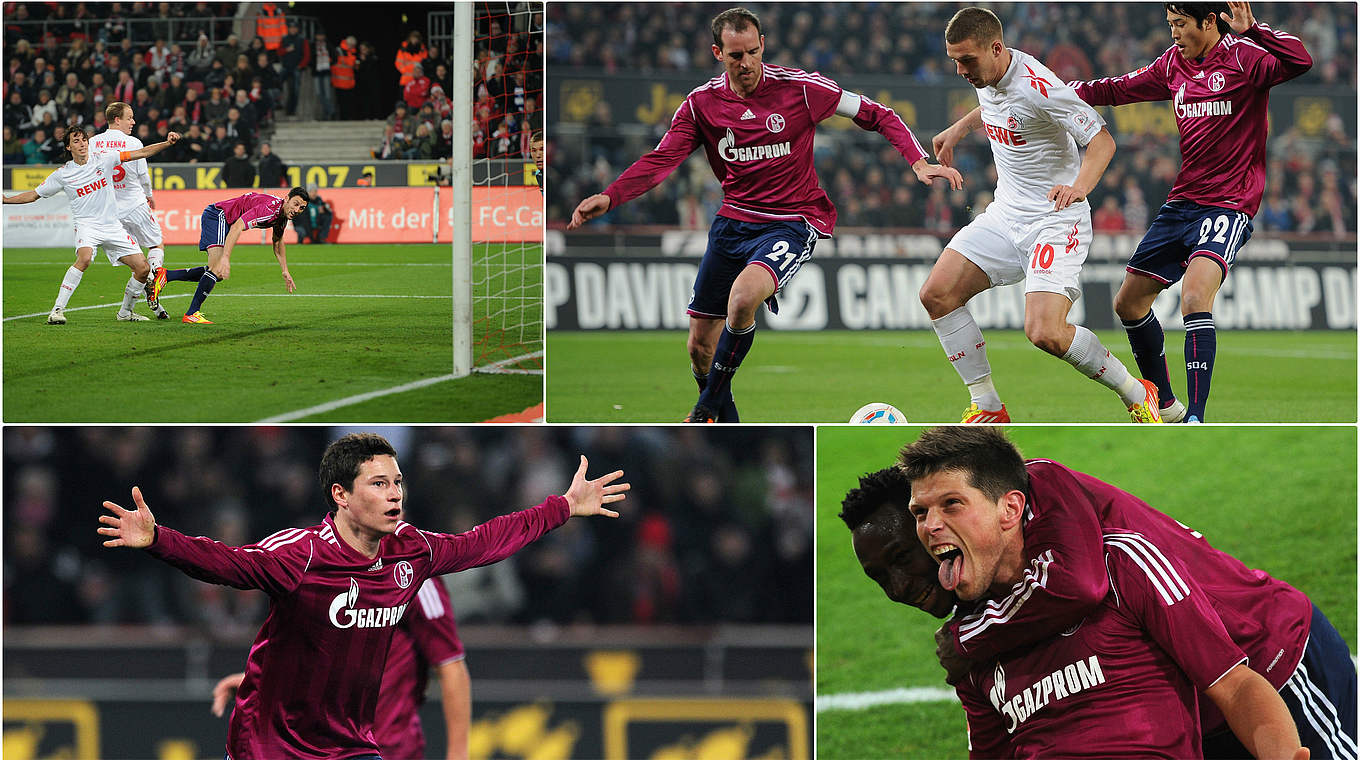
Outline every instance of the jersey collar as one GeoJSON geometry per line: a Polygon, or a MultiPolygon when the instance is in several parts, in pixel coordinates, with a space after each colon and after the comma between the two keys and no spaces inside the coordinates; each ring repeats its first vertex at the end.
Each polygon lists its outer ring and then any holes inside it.
{"type": "Polygon", "coordinates": [[[1013,48],[1008,48],[1011,58],[1010,64],[1004,74],[992,88],[999,92],[1005,92],[1013,83],[1020,65],[1021,52],[1013,48]]]}

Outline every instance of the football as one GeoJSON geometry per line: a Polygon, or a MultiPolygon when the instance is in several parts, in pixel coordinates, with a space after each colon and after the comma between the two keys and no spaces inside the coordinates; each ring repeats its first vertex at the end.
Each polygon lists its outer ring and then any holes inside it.
{"type": "Polygon", "coordinates": [[[904,414],[894,406],[886,403],[871,403],[865,405],[855,412],[848,422],[852,424],[906,424],[907,420],[904,414]]]}

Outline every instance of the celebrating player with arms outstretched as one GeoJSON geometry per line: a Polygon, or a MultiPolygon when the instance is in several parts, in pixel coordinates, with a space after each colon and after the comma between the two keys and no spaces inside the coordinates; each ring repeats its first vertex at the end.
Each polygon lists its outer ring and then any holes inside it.
{"type": "Polygon", "coordinates": [[[949,241],[919,294],[948,358],[969,390],[971,402],[961,421],[973,423],[1008,422],[1010,418],[993,383],[982,334],[966,305],[973,296],[992,287],[1025,280],[1025,334],[1035,346],[1067,362],[1086,376],[1117,393],[1135,422],[1160,423],[1154,385],[1134,378],[1089,329],[1066,322],[1073,302],[1081,293],[1079,275],[1092,238],[1091,210],[1085,196],[1096,186],[1115,151],[1115,143],[1099,116],[1032,55],[1004,46],[1000,21],[989,9],[964,8],[951,19],[945,31],[946,53],[955,61],[958,73],[977,89],[980,107],[935,137],[932,145],[943,164],[951,164],[953,147],[972,130],[985,126],[999,179],[993,203],[949,241]],[[1083,158],[1078,154],[1077,141],[1088,147],[1083,158]]]}
{"type": "Polygon", "coordinates": [[[133,313],[132,308],[139,294],[143,294],[150,270],[145,256],[118,221],[117,204],[110,182],[123,162],[139,160],[157,154],[176,142],[181,135],[170,132],[166,141],[131,151],[93,153],[84,130],[75,126],[66,134],[65,145],[73,159],[44,179],[36,190],[29,190],[3,199],[4,204],[27,204],[64,190],[69,199],[75,221],[77,242],[76,261],[66,272],[56,300],[47,320],[47,324],[66,324],[64,310],[92,259],[96,247],[101,247],[112,265],[125,264],[132,270],[117,319],[121,321],[147,321],[146,317],[133,313]]]}
{"type": "Polygon", "coordinates": [[[298,216],[311,200],[305,188],[295,186],[285,198],[254,192],[209,205],[202,214],[200,250],[208,252],[208,265],[176,270],[157,269],[154,274],[152,297],[157,300],[167,281],[197,281],[198,287],[182,320],[185,324],[213,324],[200,313],[202,304],[217,283],[228,278],[230,271],[230,256],[241,234],[251,228],[271,228],[273,251],[280,265],[287,290],[294,293],[295,285],[287,266],[284,233],[288,221],[298,216]]]}
{"type": "Polygon", "coordinates": [[[454,535],[422,531],[402,521],[405,487],[394,449],[380,435],[350,434],[330,444],[322,458],[318,476],[331,511],[317,527],[285,529],[252,546],[230,547],[205,537],[190,537],[156,523],[138,488],[132,488],[135,511],[104,501],[108,514],[100,517],[104,546],[139,548],[201,580],[241,588],[258,588],[270,594],[270,611],[250,651],[228,732],[228,759],[287,757],[314,760],[380,758],[372,727],[393,631],[427,578],[500,561],[575,516],[619,516],[603,505],[623,500],[630,485],[618,482],[622,470],[588,481],[584,455],[566,494],[550,496],[537,506],[495,518],[467,532],[454,535]]]}
{"type": "MultiPolygon", "coordinates": [[[[125,164],[114,172],[114,192],[117,202],[119,222],[139,246],[147,248],[146,259],[152,272],[164,265],[164,255],[162,230],[151,212],[154,207],[151,182],[145,158],[125,164]]],[[[127,103],[113,102],[104,109],[109,129],[90,138],[90,148],[93,152],[132,150],[144,147],[140,140],[132,134],[136,123],[132,107],[127,103]]],[[[168,319],[168,315],[155,298],[149,280],[146,289],[149,307],[159,319],[168,319]]]]}
{"type": "Polygon", "coordinates": [[[1123,76],[1073,84],[1076,94],[1091,105],[1113,105],[1173,99],[1183,161],[1170,194],[1129,261],[1125,278],[1113,304],[1125,327],[1142,376],[1156,384],[1168,421],[1203,422],[1216,351],[1216,332],[1212,316],[1213,302],[1239,250],[1250,238],[1264,188],[1269,88],[1307,72],[1313,61],[1300,40],[1256,21],[1247,2],[1164,4],[1173,43],[1154,63],[1123,76]],[[1182,405],[1173,394],[1164,357],[1164,333],[1152,308],[1157,294],[1181,279],[1181,307],[1184,323],[1188,405],[1182,405]]]}
{"type": "Polygon", "coordinates": [[[604,192],[585,199],[576,207],[568,229],[574,229],[658,185],[701,144],[724,192],[723,202],[710,230],[708,247],[699,268],[687,314],[691,315],[688,349],[700,396],[686,422],[738,422],[738,413],[730,391],[730,381],[753,343],[756,312],[762,302],[777,313],[777,295],[812,254],[816,241],[833,233],[837,211],[818,183],[813,164],[815,125],[837,113],[850,118],[862,129],[880,132],[906,159],[919,181],[927,185],[940,176],[959,189],[963,183],[957,170],[930,164],[914,136],[894,111],[858,94],[846,91],[824,75],[763,63],[765,45],[758,18],[745,8],[730,8],[712,21],[713,56],[724,64],[726,72],[691,92],[676,112],[670,127],[656,148],[624,171],[604,192]]]}

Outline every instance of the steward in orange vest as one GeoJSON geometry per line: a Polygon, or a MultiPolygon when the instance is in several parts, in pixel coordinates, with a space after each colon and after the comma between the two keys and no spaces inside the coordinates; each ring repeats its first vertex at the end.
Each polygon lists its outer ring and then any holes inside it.
{"type": "Polygon", "coordinates": [[[407,41],[400,46],[396,55],[395,66],[400,73],[400,85],[404,87],[413,77],[413,67],[428,57],[428,52],[422,41],[421,33],[417,30],[412,30],[407,41]]]}
{"type": "Polygon", "coordinates": [[[262,5],[260,14],[257,18],[256,34],[262,39],[265,48],[275,54],[279,50],[283,37],[287,34],[286,21],[282,9],[272,2],[267,2],[262,5]]]}
{"type": "Polygon", "coordinates": [[[357,52],[353,44],[353,37],[347,37],[338,47],[336,57],[331,66],[331,76],[333,87],[338,90],[352,90],[356,87],[355,68],[357,60],[357,52]]]}

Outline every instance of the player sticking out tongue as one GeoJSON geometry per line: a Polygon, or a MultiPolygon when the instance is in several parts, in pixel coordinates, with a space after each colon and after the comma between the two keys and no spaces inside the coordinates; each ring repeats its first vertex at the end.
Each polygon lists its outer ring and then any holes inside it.
{"type": "Polygon", "coordinates": [[[937,556],[941,563],[938,571],[940,584],[946,591],[954,591],[959,582],[963,561],[963,556],[961,550],[953,548],[937,556]]]}

